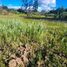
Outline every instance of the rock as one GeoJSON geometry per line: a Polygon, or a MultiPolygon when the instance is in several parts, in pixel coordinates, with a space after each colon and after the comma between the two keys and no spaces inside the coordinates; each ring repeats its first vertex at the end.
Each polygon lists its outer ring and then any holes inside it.
{"type": "Polygon", "coordinates": [[[24,56],[27,57],[29,53],[30,52],[24,51],[24,56]]]}
{"type": "Polygon", "coordinates": [[[13,59],[9,61],[9,67],[16,67],[16,61],[17,60],[13,59]]]}
{"type": "Polygon", "coordinates": [[[29,62],[28,58],[26,56],[22,55],[22,59],[25,65],[27,65],[29,62]]]}
{"type": "Polygon", "coordinates": [[[16,58],[15,54],[12,54],[10,57],[10,58],[15,59],[16,58]]]}
{"type": "Polygon", "coordinates": [[[16,59],[17,65],[18,66],[25,67],[25,66],[22,60],[20,60],[22,59],[17,57],[16,59]]]}

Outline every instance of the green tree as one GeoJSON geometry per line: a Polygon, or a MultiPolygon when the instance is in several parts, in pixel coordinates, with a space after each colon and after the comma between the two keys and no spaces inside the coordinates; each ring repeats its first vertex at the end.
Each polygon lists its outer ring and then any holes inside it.
{"type": "Polygon", "coordinates": [[[34,4],[33,5],[34,11],[37,11],[38,7],[38,0],[34,0],[34,4]]]}
{"type": "Polygon", "coordinates": [[[63,14],[64,10],[64,8],[62,7],[60,8],[59,8],[56,10],[55,17],[60,19],[64,18],[63,14]]]}
{"type": "Polygon", "coordinates": [[[27,11],[28,4],[28,0],[22,0],[23,5],[21,5],[25,7],[25,11],[27,11]]]}

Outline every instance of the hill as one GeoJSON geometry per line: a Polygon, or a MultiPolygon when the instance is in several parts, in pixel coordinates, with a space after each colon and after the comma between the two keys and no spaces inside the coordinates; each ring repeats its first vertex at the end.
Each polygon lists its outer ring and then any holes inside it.
{"type": "Polygon", "coordinates": [[[49,67],[66,67],[67,65],[67,22],[65,21],[53,21],[45,20],[37,19],[39,20],[24,18],[25,14],[11,14],[9,15],[0,15],[0,67],[17,67],[15,66],[22,67],[49,67]]]}

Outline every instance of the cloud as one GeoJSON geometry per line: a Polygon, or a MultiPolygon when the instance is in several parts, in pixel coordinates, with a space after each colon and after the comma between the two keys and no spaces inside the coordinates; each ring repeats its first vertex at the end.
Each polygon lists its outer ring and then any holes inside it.
{"type": "Polygon", "coordinates": [[[8,8],[13,9],[11,8],[16,9],[20,8],[20,6],[8,6],[8,8]]]}
{"type": "Polygon", "coordinates": [[[38,10],[40,9],[43,10],[47,10],[45,11],[50,10],[55,7],[56,7],[56,0],[38,0],[39,6],[38,10]]]}
{"type": "Polygon", "coordinates": [[[22,7],[20,6],[14,6],[11,4],[10,3],[7,7],[11,9],[14,8],[12,9],[17,9],[22,7]]]}

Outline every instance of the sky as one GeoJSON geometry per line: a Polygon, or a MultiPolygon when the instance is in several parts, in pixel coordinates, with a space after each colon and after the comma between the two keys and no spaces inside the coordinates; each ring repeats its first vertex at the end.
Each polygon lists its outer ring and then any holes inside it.
{"type": "MultiPolygon", "coordinates": [[[[38,0],[39,5],[38,10],[49,10],[53,8],[58,8],[62,6],[65,8],[67,8],[67,0],[38,0]]],[[[22,0],[0,0],[0,5],[2,5],[2,4],[9,7],[10,8],[20,8],[22,4],[22,1],[21,3],[22,0]]],[[[31,3],[33,1],[31,0],[27,0],[31,3]]]]}

